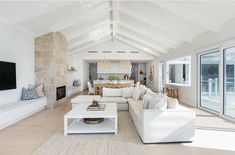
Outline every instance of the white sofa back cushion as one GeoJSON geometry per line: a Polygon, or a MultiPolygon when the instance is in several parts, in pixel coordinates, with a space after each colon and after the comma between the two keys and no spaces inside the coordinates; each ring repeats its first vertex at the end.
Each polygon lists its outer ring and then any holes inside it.
{"type": "Polygon", "coordinates": [[[153,97],[147,94],[145,94],[143,98],[143,107],[144,109],[148,109],[149,103],[152,98],[153,97]]]}
{"type": "Polygon", "coordinates": [[[133,90],[136,88],[122,88],[122,97],[125,98],[132,98],[133,94],[133,90]]]}
{"type": "Polygon", "coordinates": [[[167,109],[167,101],[165,96],[163,95],[157,95],[155,96],[151,99],[150,99],[148,107],[148,109],[167,109]]]}
{"type": "Polygon", "coordinates": [[[141,99],[143,99],[143,97],[145,94],[148,88],[146,86],[142,85],[140,85],[139,88],[141,91],[141,99]]]}
{"type": "Polygon", "coordinates": [[[122,89],[116,88],[103,88],[103,96],[106,97],[121,97],[122,95],[122,89]]]}
{"type": "Polygon", "coordinates": [[[152,90],[148,88],[146,92],[146,94],[152,96],[156,95],[158,94],[152,91],[152,90]]]}
{"type": "Polygon", "coordinates": [[[166,97],[167,103],[167,108],[170,109],[176,109],[177,108],[179,104],[178,100],[170,97],[166,97]]]}
{"type": "Polygon", "coordinates": [[[136,87],[133,91],[133,95],[132,98],[136,100],[139,100],[141,96],[141,90],[140,90],[137,88],[136,87]]]}

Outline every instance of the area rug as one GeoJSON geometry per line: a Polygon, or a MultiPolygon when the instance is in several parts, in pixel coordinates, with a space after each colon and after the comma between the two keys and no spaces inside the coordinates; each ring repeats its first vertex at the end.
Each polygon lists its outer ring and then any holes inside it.
{"type": "Polygon", "coordinates": [[[50,137],[34,154],[35,155],[94,155],[92,154],[100,155],[128,155],[126,154],[140,155],[144,154],[143,151],[143,145],[141,140],[138,134],[128,111],[122,111],[118,113],[118,135],[110,134],[76,134],[64,136],[63,133],[63,129],[58,130],[55,134],[50,137]]]}

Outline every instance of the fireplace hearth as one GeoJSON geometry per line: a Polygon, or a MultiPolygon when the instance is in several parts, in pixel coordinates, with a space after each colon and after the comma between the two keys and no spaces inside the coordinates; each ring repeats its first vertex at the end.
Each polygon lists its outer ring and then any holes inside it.
{"type": "Polygon", "coordinates": [[[57,101],[66,97],[66,86],[60,86],[62,87],[57,87],[56,90],[56,99],[57,101]]]}

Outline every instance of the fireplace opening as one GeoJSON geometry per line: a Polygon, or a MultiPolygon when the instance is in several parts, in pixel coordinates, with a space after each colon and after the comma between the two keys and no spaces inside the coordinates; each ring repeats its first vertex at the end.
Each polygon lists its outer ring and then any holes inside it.
{"type": "Polygon", "coordinates": [[[56,90],[56,99],[57,101],[65,97],[66,97],[66,86],[60,86],[62,87],[57,87],[56,90]]]}

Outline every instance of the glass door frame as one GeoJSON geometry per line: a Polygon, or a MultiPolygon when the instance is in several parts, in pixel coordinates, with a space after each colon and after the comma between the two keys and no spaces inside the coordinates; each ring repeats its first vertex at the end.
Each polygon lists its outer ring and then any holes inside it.
{"type": "MultiPolygon", "coordinates": [[[[220,58],[221,58],[221,49],[219,48],[215,48],[201,52],[197,54],[198,56],[197,55],[198,61],[197,60],[198,64],[198,68],[197,75],[198,75],[197,80],[198,78],[197,83],[197,89],[198,87],[197,94],[198,92],[197,103],[198,103],[197,106],[198,108],[209,112],[217,115],[220,115],[222,105],[221,107],[220,105],[219,112],[216,111],[208,108],[206,107],[201,106],[201,56],[208,54],[214,53],[218,52],[220,54],[220,58]]],[[[220,80],[222,79],[223,75],[221,72],[222,71],[221,68],[221,61],[220,59],[219,67],[219,85],[220,101],[219,101],[221,104],[221,95],[223,95],[223,92],[221,90],[221,85],[223,81],[220,80]],[[222,77],[220,76],[222,75],[222,77]]]]}
{"type": "Polygon", "coordinates": [[[226,80],[224,79],[226,72],[225,70],[224,72],[225,66],[224,62],[225,58],[225,49],[235,47],[235,43],[232,44],[229,44],[225,46],[218,46],[214,48],[211,48],[207,50],[204,50],[198,53],[197,56],[197,77],[197,108],[198,108],[219,116],[222,118],[235,122],[235,118],[233,118],[224,114],[224,109],[225,99],[224,92],[226,87],[223,86],[226,84],[226,80]],[[200,101],[201,103],[201,56],[203,55],[212,53],[217,52],[218,50],[220,54],[219,73],[219,84],[220,102],[220,107],[219,112],[217,112],[208,108],[202,107],[200,101]]]}

